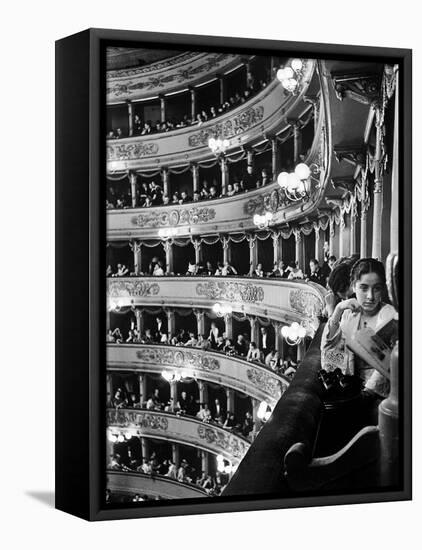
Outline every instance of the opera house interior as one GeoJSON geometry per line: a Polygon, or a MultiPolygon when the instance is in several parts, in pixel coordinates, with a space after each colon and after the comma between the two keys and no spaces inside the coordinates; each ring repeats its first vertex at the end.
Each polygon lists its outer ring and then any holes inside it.
{"type": "Polygon", "coordinates": [[[398,66],[371,62],[310,59],[238,53],[111,47],[107,49],[106,94],[106,394],[106,502],[113,504],[160,500],[275,494],[279,497],[381,490],[399,483],[398,323],[397,302],[398,228],[398,66]]]}

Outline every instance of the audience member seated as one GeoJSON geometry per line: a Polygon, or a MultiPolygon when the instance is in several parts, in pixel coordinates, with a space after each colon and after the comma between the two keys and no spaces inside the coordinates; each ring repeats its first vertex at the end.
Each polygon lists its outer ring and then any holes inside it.
{"type": "Polygon", "coordinates": [[[204,422],[210,422],[212,418],[211,416],[211,412],[208,406],[208,404],[204,403],[205,404],[201,404],[200,409],[196,416],[197,416],[197,418],[204,422]]]}
{"type": "Polygon", "coordinates": [[[260,263],[258,263],[255,269],[252,274],[253,276],[260,277],[264,277],[264,273],[262,264],[260,263]]]}
{"type": "Polygon", "coordinates": [[[313,282],[321,285],[325,287],[326,281],[326,276],[321,268],[317,259],[311,259],[309,263],[310,273],[306,277],[306,281],[313,282]]]}
{"type": "Polygon", "coordinates": [[[273,349],[266,355],[265,360],[265,365],[273,370],[273,371],[278,372],[279,364],[279,356],[278,352],[273,349]]]}
{"type": "Polygon", "coordinates": [[[291,280],[300,279],[304,279],[304,276],[302,271],[299,267],[297,263],[298,262],[290,262],[287,268],[289,272],[287,279],[291,280]]]}
{"type": "Polygon", "coordinates": [[[248,349],[247,344],[243,335],[239,334],[235,343],[234,346],[237,355],[242,356],[246,356],[248,352],[248,349]]]}
{"type": "Polygon", "coordinates": [[[257,346],[255,342],[250,342],[249,347],[249,349],[247,355],[247,361],[253,361],[262,362],[262,353],[257,346]]]}

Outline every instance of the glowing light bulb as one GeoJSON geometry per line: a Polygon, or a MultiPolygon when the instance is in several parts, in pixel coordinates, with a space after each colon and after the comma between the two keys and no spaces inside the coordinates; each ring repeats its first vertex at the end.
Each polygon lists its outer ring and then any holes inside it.
{"type": "Polygon", "coordinates": [[[310,170],[308,166],[304,163],[301,163],[296,166],[295,171],[296,176],[301,180],[306,180],[309,178],[310,174],[310,170]]]}

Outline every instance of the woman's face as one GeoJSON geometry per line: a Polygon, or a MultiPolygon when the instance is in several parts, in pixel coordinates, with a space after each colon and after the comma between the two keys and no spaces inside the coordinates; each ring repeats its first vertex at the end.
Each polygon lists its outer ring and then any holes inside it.
{"type": "Polygon", "coordinates": [[[374,315],[378,312],[382,299],[384,288],[384,284],[380,277],[375,273],[368,273],[362,275],[360,279],[354,283],[353,288],[356,298],[364,313],[370,315],[374,315]]]}

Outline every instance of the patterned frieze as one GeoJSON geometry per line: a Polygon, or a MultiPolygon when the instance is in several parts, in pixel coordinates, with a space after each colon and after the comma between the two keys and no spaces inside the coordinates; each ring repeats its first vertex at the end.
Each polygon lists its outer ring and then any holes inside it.
{"type": "Polygon", "coordinates": [[[185,350],[166,348],[151,347],[153,346],[140,349],[136,352],[136,357],[142,362],[152,363],[160,365],[180,367],[210,371],[220,371],[220,362],[217,357],[213,357],[201,351],[185,350]]]}
{"type": "Polygon", "coordinates": [[[183,372],[187,376],[197,380],[219,384],[249,395],[258,400],[265,400],[274,406],[291,381],[286,378],[275,373],[263,365],[248,362],[240,357],[230,356],[208,350],[203,350],[192,348],[184,348],[159,344],[127,344],[123,345],[115,344],[107,344],[107,367],[109,371],[150,373],[159,374],[164,370],[171,372],[183,372]]]}
{"type": "Polygon", "coordinates": [[[156,228],[169,226],[173,227],[186,225],[201,224],[208,222],[214,219],[216,214],[215,209],[206,207],[192,207],[188,208],[167,210],[150,210],[133,217],[132,220],[133,225],[143,228],[156,228]]]}
{"type": "Polygon", "coordinates": [[[211,125],[189,136],[188,141],[189,147],[196,147],[207,146],[210,138],[217,137],[227,139],[229,139],[243,132],[248,130],[261,122],[264,116],[264,105],[259,105],[256,107],[251,107],[247,108],[235,116],[227,118],[216,124],[211,125]]]}
{"type": "Polygon", "coordinates": [[[243,438],[217,425],[206,424],[193,418],[169,413],[162,413],[158,411],[141,411],[125,409],[107,409],[107,426],[111,432],[121,432],[144,437],[153,437],[196,447],[215,454],[221,454],[233,463],[239,462],[249,449],[250,443],[243,438]]]}
{"type": "Polygon", "coordinates": [[[221,281],[209,281],[196,284],[196,294],[199,296],[204,296],[211,300],[223,300],[231,302],[261,302],[264,298],[264,289],[260,286],[249,282],[243,283],[239,282],[221,281]]]}
{"type": "Polygon", "coordinates": [[[192,52],[184,54],[142,67],[131,68],[122,70],[107,71],[106,97],[107,103],[139,99],[143,97],[149,97],[167,92],[185,88],[209,76],[210,72],[217,73],[241,63],[240,57],[233,54],[192,52]]]}

